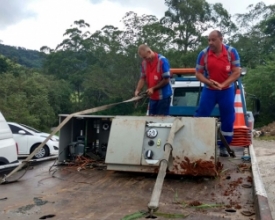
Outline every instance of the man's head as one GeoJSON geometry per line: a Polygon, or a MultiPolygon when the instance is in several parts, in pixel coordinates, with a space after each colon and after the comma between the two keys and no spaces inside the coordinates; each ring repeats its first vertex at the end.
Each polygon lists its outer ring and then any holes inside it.
{"type": "Polygon", "coordinates": [[[150,47],[144,44],[141,44],[138,48],[138,54],[141,58],[146,60],[147,61],[151,61],[153,60],[155,56],[154,52],[150,49],[150,47]]]}
{"type": "Polygon", "coordinates": [[[223,37],[220,31],[216,30],[213,31],[209,34],[208,39],[209,48],[214,52],[220,52],[222,47],[222,45],[223,37]]]}

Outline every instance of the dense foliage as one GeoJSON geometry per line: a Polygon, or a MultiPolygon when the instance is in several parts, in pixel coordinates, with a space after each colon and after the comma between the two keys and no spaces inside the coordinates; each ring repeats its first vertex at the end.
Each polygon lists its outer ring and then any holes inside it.
{"type": "MultiPolygon", "coordinates": [[[[254,94],[261,99],[262,105],[261,114],[259,118],[259,125],[266,124],[275,120],[275,82],[275,34],[274,30],[275,24],[275,5],[266,5],[262,2],[248,7],[246,13],[235,15],[234,19],[220,3],[210,4],[204,0],[165,0],[168,9],[160,20],[155,15],[139,15],[132,11],[127,13],[122,19],[125,28],[121,30],[116,27],[108,25],[93,33],[89,33],[89,25],[83,20],[75,21],[71,27],[65,31],[63,41],[54,48],[50,48],[46,46],[41,47],[41,51],[29,56],[32,64],[27,65],[7,55],[9,51],[0,57],[0,109],[7,119],[28,124],[42,129],[46,129],[58,123],[58,113],[68,113],[122,100],[132,97],[139,77],[140,60],[137,54],[137,46],[142,43],[147,43],[156,51],[166,56],[170,61],[172,67],[194,67],[197,55],[201,49],[207,46],[206,30],[219,28],[225,35],[225,42],[235,46],[240,53],[242,66],[248,68],[247,75],[243,78],[248,93],[254,94]],[[39,67],[39,59],[34,58],[42,55],[46,57],[40,70],[26,67],[39,67]],[[26,66],[19,65],[17,62],[26,66]]],[[[135,104],[129,104],[116,107],[99,114],[112,114],[116,115],[143,114],[146,110],[146,102],[135,104]]]]}
{"type": "Polygon", "coordinates": [[[46,57],[46,55],[45,54],[38,51],[26,49],[27,48],[17,47],[1,44],[0,42],[0,54],[1,54],[10,59],[26,67],[33,68],[41,68],[46,57]]]}

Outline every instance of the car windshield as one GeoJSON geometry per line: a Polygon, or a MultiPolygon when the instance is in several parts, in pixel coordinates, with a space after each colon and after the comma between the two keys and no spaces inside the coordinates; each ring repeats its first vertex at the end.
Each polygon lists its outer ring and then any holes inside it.
{"type": "Polygon", "coordinates": [[[36,133],[41,133],[41,131],[39,131],[33,128],[23,124],[19,124],[22,126],[36,133]]]}
{"type": "Polygon", "coordinates": [[[188,88],[176,88],[174,89],[173,106],[188,106],[192,107],[193,106],[197,106],[198,97],[199,93],[199,87],[190,87],[188,88]]]}

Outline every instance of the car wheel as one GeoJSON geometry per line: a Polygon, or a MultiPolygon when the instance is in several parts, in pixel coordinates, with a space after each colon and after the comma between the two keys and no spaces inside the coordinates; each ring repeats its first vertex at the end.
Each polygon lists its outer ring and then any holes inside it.
{"type": "MultiPolygon", "coordinates": [[[[34,156],[33,158],[36,159],[40,159],[49,155],[49,150],[47,146],[43,146],[34,156]]],[[[34,146],[32,152],[40,145],[38,144],[34,146]]]]}

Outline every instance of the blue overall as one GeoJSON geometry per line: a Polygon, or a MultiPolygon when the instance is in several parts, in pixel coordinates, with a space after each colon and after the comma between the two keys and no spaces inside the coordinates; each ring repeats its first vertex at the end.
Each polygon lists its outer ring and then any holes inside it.
{"type": "MultiPolygon", "coordinates": [[[[229,144],[231,143],[233,135],[233,128],[235,117],[234,101],[235,95],[235,91],[234,86],[232,86],[227,89],[221,90],[212,90],[208,88],[204,87],[202,91],[199,106],[194,116],[197,117],[209,117],[216,104],[220,105],[219,106],[221,123],[221,129],[222,133],[229,144]]],[[[219,143],[221,152],[225,152],[225,146],[221,143],[219,143]]]]}

